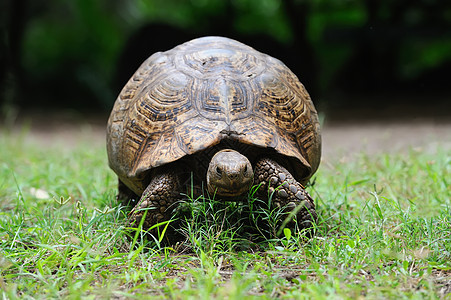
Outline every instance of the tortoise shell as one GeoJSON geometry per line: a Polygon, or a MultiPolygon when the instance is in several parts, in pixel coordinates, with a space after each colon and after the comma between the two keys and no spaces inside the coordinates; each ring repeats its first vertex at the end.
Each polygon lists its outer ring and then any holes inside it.
{"type": "Polygon", "coordinates": [[[305,183],[318,168],[321,152],[321,141],[317,114],[309,95],[296,76],[280,61],[232,39],[220,37],[203,37],[182,44],[168,51],[155,53],[146,60],[127,83],[116,100],[107,125],[107,149],[110,166],[129,188],[139,195],[146,189],[143,179],[153,169],[203,151],[227,140],[256,149],[275,153],[289,159],[297,181],[305,183]]]}

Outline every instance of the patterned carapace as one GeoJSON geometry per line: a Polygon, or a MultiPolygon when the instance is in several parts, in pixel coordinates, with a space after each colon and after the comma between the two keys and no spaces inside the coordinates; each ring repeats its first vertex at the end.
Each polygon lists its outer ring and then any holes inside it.
{"type": "Polygon", "coordinates": [[[151,169],[208,149],[227,139],[239,143],[272,150],[294,161],[296,179],[303,183],[316,171],[320,159],[321,145],[318,119],[316,111],[307,92],[296,76],[280,61],[234,40],[220,37],[206,37],[190,41],[165,52],[156,53],[145,61],[122,90],[113,108],[107,127],[107,144],[110,166],[129,187],[138,194],[142,193],[145,187],[141,181],[145,173],[151,169]]]}

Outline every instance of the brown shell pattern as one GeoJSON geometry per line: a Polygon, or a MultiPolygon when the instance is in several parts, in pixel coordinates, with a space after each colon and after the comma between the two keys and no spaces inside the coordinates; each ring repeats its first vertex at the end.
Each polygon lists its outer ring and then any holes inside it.
{"type": "Polygon", "coordinates": [[[174,161],[217,144],[224,138],[231,138],[246,144],[273,149],[297,162],[297,179],[301,181],[308,179],[317,169],[321,153],[321,143],[317,113],[307,92],[294,74],[280,61],[233,40],[219,37],[206,37],[190,41],[165,52],[156,53],[144,62],[125,86],[116,101],[107,125],[107,147],[110,166],[127,185],[140,195],[144,189],[141,180],[145,173],[151,169],[174,161]]]}

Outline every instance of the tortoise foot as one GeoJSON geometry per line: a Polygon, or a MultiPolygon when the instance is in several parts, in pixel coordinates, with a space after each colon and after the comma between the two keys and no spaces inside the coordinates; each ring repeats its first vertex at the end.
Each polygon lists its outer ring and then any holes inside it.
{"type": "MultiPolygon", "coordinates": [[[[142,227],[143,230],[148,230],[160,223],[170,220],[173,214],[179,195],[180,179],[176,172],[172,171],[167,171],[153,176],[151,181],[146,189],[143,193],[138,203],[130,212],[128,216],[130,225],[133,227],[138,227],[141,222],[143,217],[145,217],[142,227]]],[[[156,232],[151,230],[151,233],[156,232]]]]}
{"type": "Polygon", "coordinates": [[[259,195],[270,200],[271,208],[281,208],[284,216],[280,221],[282,222],[284,218],[288,216],[292,211],[294,214],[293,218],[285,226],[289,228],[295,228],[296,223],[299,229],[310,228],[317,219],[314,201],[301,184],[295,180],[288,170],[272,159],[267,158],[263,158],[256,163],[255,170],[254,184],[261,185],[258,191],[259,195]]]}

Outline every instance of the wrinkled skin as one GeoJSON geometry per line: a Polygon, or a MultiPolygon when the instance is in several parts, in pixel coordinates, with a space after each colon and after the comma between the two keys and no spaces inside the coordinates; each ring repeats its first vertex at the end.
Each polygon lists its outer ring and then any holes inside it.
{"type": "MultiPolygon", "coordinates": [[[[248,159],[237,151],[226,149],[215,154],[211,160],[207,173],[207,184],[209,192],[221,197],[239,196],[247,193],[252,185],[259,185],[258,195],[263,199],[271,198],[271,208],[280,208],[286,213],[297,210],[296,214],[286,226],[293,228],[296,223],[301,228],[309,228],[316,219],[314,201],[299,182],[297,182],[287,169],[271,158],[265,157],[258,160],[253,169],[248,159]]],[[[137,226],[141,221],[143,216],[147,215],[142,225],[145,230],[158,223],[169,220],[177,203],[181,198],[180,194],[183,190],[183,181],[181,177],[181,168],[171,166],[171,168],[163,168],[153,176],[148,186],[129,215],[131,225],[137,226]]],[[[129,198],[134,195],[125,186],[119,184],[120,197],[129,198]]]]}

